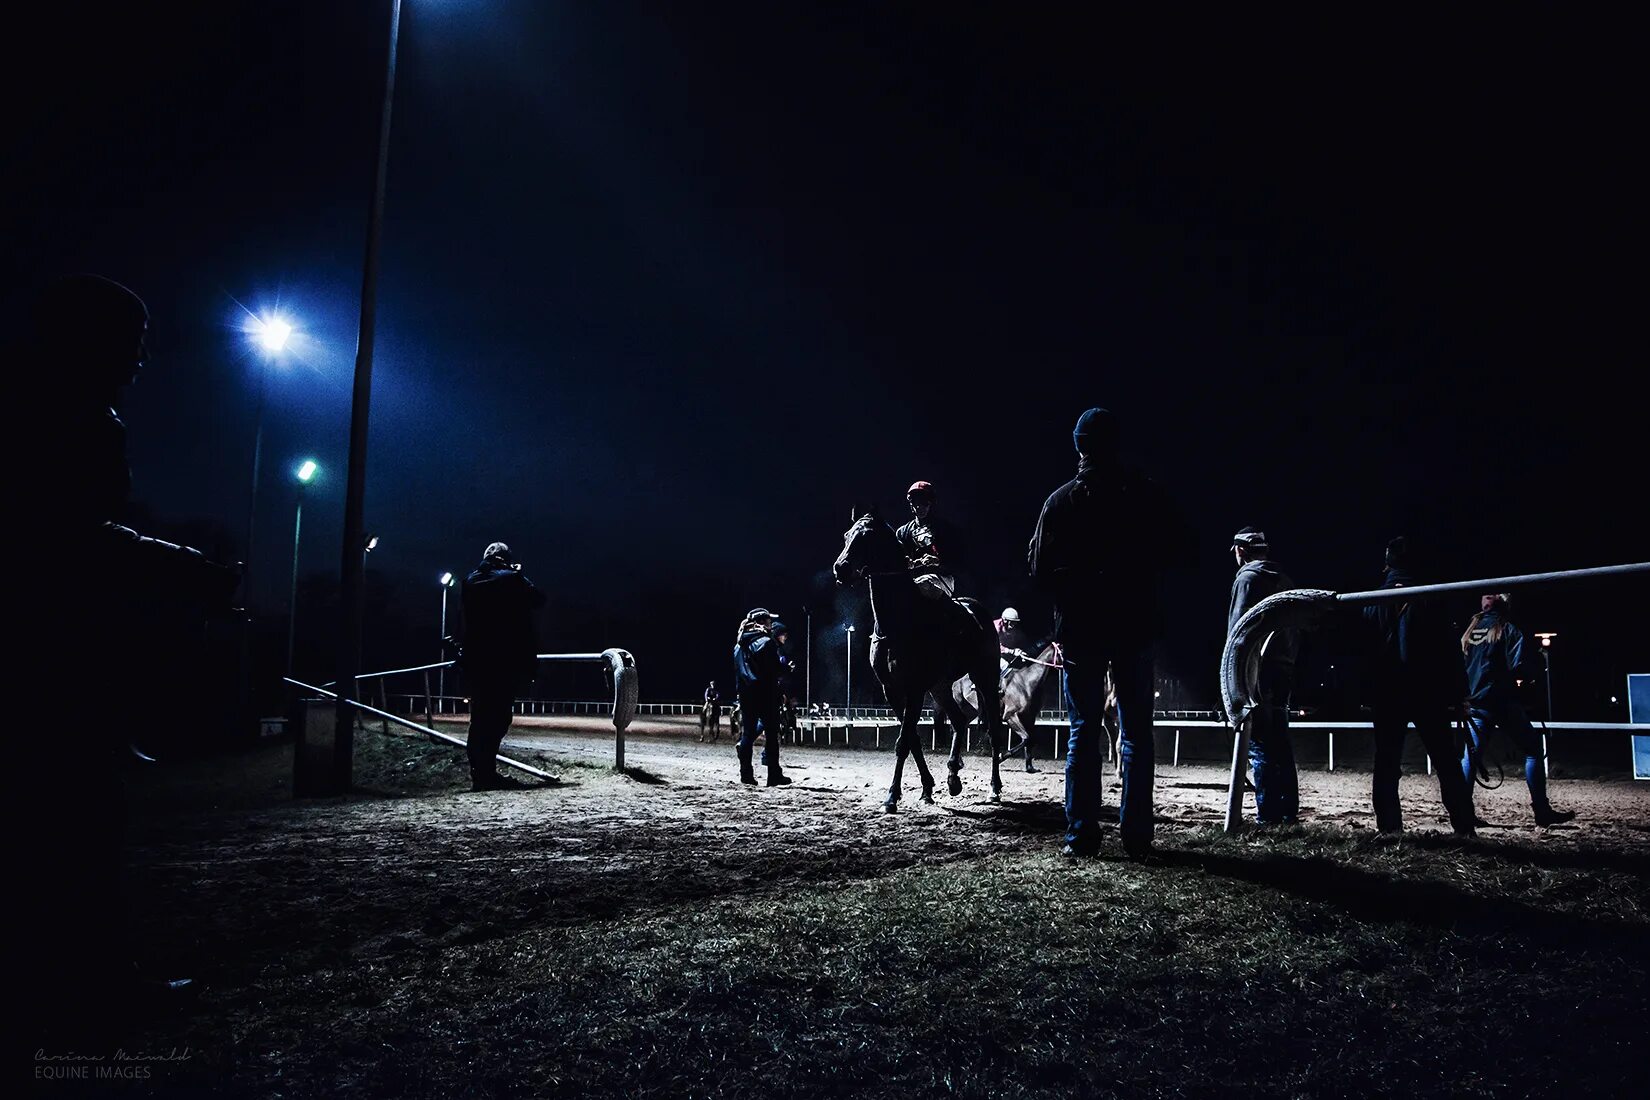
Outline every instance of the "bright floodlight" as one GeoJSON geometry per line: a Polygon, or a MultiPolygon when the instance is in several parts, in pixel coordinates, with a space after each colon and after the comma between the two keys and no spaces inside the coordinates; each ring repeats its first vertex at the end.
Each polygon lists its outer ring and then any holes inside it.
{"type": "Polygon", "coordinates": [[[365,541],[365,550],[370,552],[376,548],[379,542],[378,536],[374,535],[368,535],[365,541]]]}
{"type": "Polygon", "coordinates": [[[451,587],[455,576],[450,572],[443,572],[440,577],[439,582],[442,587],[451,587]]]}
{"type": "Polygon", "coordinates": [[[318,464],[312,460],[306,460],[301,464],[296,473],[297,479],[302,483],[308,484],[318,471],[318,464]]]}
{"type": "Polygon", "coordinates": [[[278,317],[272,317],[256,322],[255,331],[258,342],[267,351],[278,352],[283,349],[293,330],[290,323],[278,317]]]}

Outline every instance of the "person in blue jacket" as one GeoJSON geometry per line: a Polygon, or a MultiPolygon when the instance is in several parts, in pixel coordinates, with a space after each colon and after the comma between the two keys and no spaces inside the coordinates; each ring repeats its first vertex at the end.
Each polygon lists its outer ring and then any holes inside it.
{"type": "Polygon", "coordinates": [[[1481,597],[1481,610],[1470,622],[1460,641],[1466,669],[1467,685],[1468,740],[1462,758],[1462,771],[1470,785],[1490,728],[1499,728],[1512,739],[1525,754],[1525,776],[1537,825],[1547,826],[1573,820],[1575,812],[1554,810],[1548,799],[1541,740],[1514,692],[1520,680],[1529,677],[1524,666],[1527,656],[1523,632],[1506,617],[1508,598],[1506,594],[1487,594],[1481,597]]]}
{"type": "Polygon", "coordinates": [[[780,643],[773,630],[776,617],[765,608],[755,608],[746,614],[739,628],[733,653],[739,702],[737,710],[742,728],[737,747],[741,783],[756,785],[752,759],[755,739],[759,732],[765,734],[762,761],[767,770],[767,786],[787,786],[793,781],[782,773],[779,762],[780,724],[779,720],[780,678],[785,666],[780,643]]]}
{"type": "MultiPolygon", "coordinates": [[[[1373,772],[1373,803],[1378,831],[1395,833],[1403,830],[1399,790],[1400,764],[1408,725],[1412,722],[1428,755],[1435,762],[1441,798],[1456,835],[1474,835],[1474,820],[1469,779],[1465,781],[1452,764],[1455,751],[1449,713],[1459,703],[1461,670],[1451,654],[1452,629],[1433,603],[1389,600],[1363,607],[1363,618],[1376,635],[1371,675],[1375,753],[1373,772]]],[[[1410,588],[1416,583],[1410,570],[1410,542],[1400,535],[1387,545],[1381,589],[1410,588]]]]}

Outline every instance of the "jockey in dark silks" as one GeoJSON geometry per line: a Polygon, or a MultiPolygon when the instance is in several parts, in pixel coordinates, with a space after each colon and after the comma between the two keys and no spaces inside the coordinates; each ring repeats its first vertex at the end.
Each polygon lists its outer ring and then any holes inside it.
{"type": "Polygon", "coordinates": [[[1537,825],[1551,825],[1574,819],[1575,812],[1554,810],[1548,800],[1540,737],[1514,693],[1518,679],[1528,678],[1523,669],[1527,656],[1522,632],[1505,615],[1507,595],[1483,595],[1480,613],[1473,618],[1461,639],[1467,679],[1468,737],[1461,768],[1470,785],[1490,727],[1500,727],[1525,753],[1525,776],[1537,825]]]}
{"type": "Polygon", "coordinates": [[[934,515],[936,496],[932,483],[917,480],[907,491],[907,500],[914,517],[894,532],[911,570],[916,587],[923,596],[936,599],[948,599],[957,596],[956,573],[962,558],[962,550],[955,525],[934,515]]]}

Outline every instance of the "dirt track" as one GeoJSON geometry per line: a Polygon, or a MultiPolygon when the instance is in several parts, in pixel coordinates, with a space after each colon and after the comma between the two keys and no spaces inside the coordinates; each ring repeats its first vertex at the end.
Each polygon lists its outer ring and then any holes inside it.
{"type": "MultiPolygon", "coordinates": [[[[611,731],[593,718],[590,731],[526,728],[506,745],[560,770],[561,785],[527,792],[465,793],[458,754],[410,740],[363,737],[358,782],[390,796],[295,804],[283,798],[284,747],[241,761],[233,774],[183,776],[138,792],[133,875],[152,966],[199,976],[207,987],[194,1016],[147,1024],[135,1042],[192,1045],[200,1057],[157,1084],[261,1095],[531,1094],[564,1089],[632,1094],[877,1091],[873,1084],[946,1090],[936,1067],[949,1040],[926,1039],[952,1011],[929,1002],[936,967],[954,974],[978,1019],[1059,1012],[1060,970],[993,1010],[1004,983],[1072,950],[1070,914],[1111,893],[1092,919],[1120,922],[1096,942],[1120,980],[1135,963],[1106,945],[1156,927],[1177,940],[1199,921],[1198,948],[1235,957],[1258,950],[1251,939],[1219,947],[1221,936],[1254,936],[1280,918],[1265,901],[1281,890],[1297,897],[1290,909],[1353,912],[1387,937],[1396,918],[1413,944],[1371,940],[1368,980],[1429,951],[1464,950],[1414,909],[1474,914],[1549,937],[1557,927],[1625,943],[1647,931],[1650,784],[1554,782],[1553,802],[1582,811],[1576,827],[1534,830],[1519,786],[1479,795],[1488,839],[1466,845],[1420,836],[1443,827],[1434,784],[1423,774],[1403,781],[1412,840],[1397,845],[1373,839],[1364,774],[1303,772],[1305,823],[1332,827],[1231,843],[1212,837],[1224,804],[1224,775],[1216,768],[1159,768],[1157,795],[1164,866],[1139,868],[1110,858],[1075,868],[1058,860],[1062,775],[1051,763],[1035,776],[1005,765],[1005,802],[986,801],[984,758],[969,757],[964,795],[921,806],[911,769],[900,814],[880,812],[893,757],[885,752],[785,748],[790,789],[740,787],[731,746],[633,735],[624,776],[610,771],[611,731]],[[872,1048],[854,1047],[855,1026],[831,1014],[861,998],[917,999],[929,1007],[871,1033],[872,1048]],[[764,1025],[788,1035],[782,1082],[761,1068],[764,1025]],[[1211,931],[1196,914],[1215,906],[1261,908],[1211,931]],[[873,1067],[877,1042],[909,1049],[891,1078],[873,1067]],[[1011,927],[1025,934],[983,952],[967,942],[1011,927]],[[928,940],[908,922],[959,929],[928,940]],[[832,975],[830,950],[846,951],[839,978],[832,975]],[[889,950],[906,960],[889,971],[878,960],[889,950]],[[684,1028],[706,1033],[677,1049],[684,1028]]],[[[1099,1054],[1025,1047],[1006,1021],[1000,1049],[962,1092],[1001,1093],[993,1073],[1064,1065],[1046,1084],[1058,1093],[1109,1074],[1099,1054]]],[[[1133,980],[1176,998],[1208,981],[1181,950],[1133,980]]],[[[1611,973],[1650,973],[1625,947],[1600,963],[1590,998],[1619,1006],[1623,991],[1596,992],[1611,973]]],[[[1349,950],[1346,929],[1329,922],[1311,960],[1349,950]]],[[[1446,957],[1415,979],[1428,989],[1452,963],[1446,957]]],[[[1225,1080],[1249,1081],[1236,1049],[1225,1080]]],[[[1270,968],[1248,980],[1258,990],[1276,980],[1270,968]]],[[[1213,1005],[1252,994],[1207,992],[1213,1005]]],[[[1179,1032],[1160,1052],[1178,1058],[1179,1032]]]]}

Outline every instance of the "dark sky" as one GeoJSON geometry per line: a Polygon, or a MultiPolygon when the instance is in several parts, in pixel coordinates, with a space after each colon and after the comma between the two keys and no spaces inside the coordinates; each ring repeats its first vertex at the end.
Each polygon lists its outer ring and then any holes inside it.
{"type": "MultiPolygon", "coordinates": [[[[384,627],[369,631],[369,660],[422,660],[439,606],[435,574],[469,567],[488,540],[506,539],[554,601],[542,633],[553,648],[632,647],[650,698],[684,698],[724,668],[739,612],[761,602],[793,618],[816,607],[816,697],[839,683],[840,617],[854,604],[822,582],[855,503],[901,510],[904,486],[924,477],[971,536],[976,594],[1047,617],[1022,580],[1024,546],[1043,498],[1072,472],[1071,422],[1092,403],[1119,413],[1129,455],[1170,489],[1200,536],[1200,568],[1176,581],[1164,667],[1212,705],[1235,529],[1261,525],[1297,582],[1340,589],[1374,586],[1385,539],[1404,531],[1428,546],[1441,579],[1647,558],[1642,93],[1628,34],[1592,19],[1333,22],[1177,19],[1147,28],[1065,10],[959,14],[948,7],[411,2],[404,13],[385,230],[367,505],[384,627]]],[[[302,334],[271,380],[253,605],[280,614],[290,562],[291,465],[312,454],[325,468],[305,513],[304,572],[336,575],[356,319],[388,5],[266,4],[65,8],[59,28],[17,37],[21,133],[7,143],[24,199],[8,204],[8,291],[72,270],[98,270],[138,289],[153,312],[153,361],[126,405],[139,504],[158,531],[222,528],[212,552],[242,554],[257,360],[236,328],[241,307],[290,312],[302,334]]],[[[1529,629],[1560,629],[1606,693],[1650,658],[1623,585],[1531,593],[1518,615],[1529,629]]]]}

